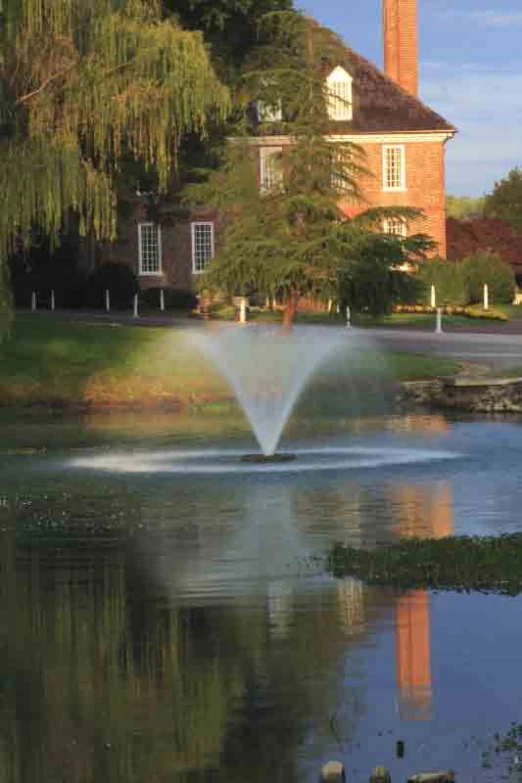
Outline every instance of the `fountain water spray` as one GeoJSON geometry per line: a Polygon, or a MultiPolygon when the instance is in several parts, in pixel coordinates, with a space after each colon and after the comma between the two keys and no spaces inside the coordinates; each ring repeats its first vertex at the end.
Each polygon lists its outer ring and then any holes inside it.
{"type": "Polygon", "coordinates": [[[274,455],[283,430],[300,395],[315,372],[326,359],[348,342],[345,330],[305,327],[296,329],[284,335],[278,327],[251,326],[239,328],[232,326],[224,326],[207,330],[193,330],[188,337],[201,353],[209,358],[230,386],[250,423],[254,434],[265,457],[274,455]]]}

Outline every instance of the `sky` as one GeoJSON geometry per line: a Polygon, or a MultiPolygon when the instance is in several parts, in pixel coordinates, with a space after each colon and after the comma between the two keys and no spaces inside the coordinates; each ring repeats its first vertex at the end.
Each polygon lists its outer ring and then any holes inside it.
{"type": "MultiPolygon", "coordinates": [[[[507,175],[510,169],[522,163],[522,3],[514,0],[418,0],[420,48],[420,98],[458,128],[458,135],[447,144],[447,192],[456,195],[478,196],[491,191],[496,181],[507,175]]],[[[381,0],[296,0],[297,6],[337,32],[347,44],[382,68],[381,0]]]]}

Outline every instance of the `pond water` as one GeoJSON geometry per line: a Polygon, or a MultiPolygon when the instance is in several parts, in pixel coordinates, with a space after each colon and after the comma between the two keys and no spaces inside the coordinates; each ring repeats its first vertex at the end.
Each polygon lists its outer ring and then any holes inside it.
{"type": "Polygon", "coordinates": [[[294,438],[283,445],[301,453],[300,470],[222,469],[232,458],[229,450],[252,450],[252,444],[240,439],[212,458],[205,474],[187,468],[187,450],[202,448],[206,435],[172,417],[99,417],[77,422],[30,419],[22,422],[3,416],[0,452],[0,561],[2,653],[0,659],[0,774],[9,783],[191,781],[316,781],[321,763],[334,757],[346,763],[349,781],[366,780],[373,765],[388,765],[395,781],[422,770],[455,768],[459,781],[497,781],[501,758],[493,753],[493,767],[483,766],[483,755],[513,721],[522,721],[522,598],[417,591],[401,594],[327,576],[321,557],[335,541],[368,546],[406,536],[498,533],[519,530],[522,501],[522,424],[517,421],[450,420],[440,416],[385,417],[353,423],[350,430],[327,441],[338,450],[336,460],[319,471],[308,468],[301,454],[325,447],[325,438],[294,438]],[[405,742],[405,758],[396,759],[396,742],[405,742]]]}

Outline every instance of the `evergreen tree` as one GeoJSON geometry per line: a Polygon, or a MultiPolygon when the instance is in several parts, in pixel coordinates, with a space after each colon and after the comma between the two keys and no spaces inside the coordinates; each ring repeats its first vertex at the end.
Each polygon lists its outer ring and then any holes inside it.
{"type": "Polygon", "coordinates": [[[116,232],[114,182],[122,160],[132,157],[157,170],[159,186],[164,191],[176,162],[180,141],[186,133],[205,134],[209,113],[224,117],[229,107],[228,94],[213,72],[201,33],[183,31],[173,20],[163,19],[159,0],[2,0],[0,22],[0,176],[4,185],[0,197],[0,322],[5,326],[9,311],[9,294],[5,259],[17,244],[28,243],[35,225],[55,241],[72,211],[78,216],[81,234],[92,230],[97,238],[114,238],[116,232]]]}
{"type": "Polygon", "coordinates": [[[518,229],[522,229],[522,169],[516,167],[510,171],[506,177],[496,182],[492,192],[486,196],[484,208],[484,213],[486,217],[500,218],[511,224],[518,229]]]}

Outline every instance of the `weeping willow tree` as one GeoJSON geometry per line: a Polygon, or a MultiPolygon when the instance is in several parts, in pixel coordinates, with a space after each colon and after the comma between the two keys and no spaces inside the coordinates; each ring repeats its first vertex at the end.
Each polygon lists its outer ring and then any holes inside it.
{"type": "Polygon", "coordinates": [[[0,331],[9,322],[10,302],[6,260],[13,248],[29,243],[35,226],[56,242],[70,214],[76,212],[81,234],[92,232],[99,239],[113,239],[116,235],[114,182],[124,158],[132,157],[157,170],[161,191],[166,189],[181,140],[186,133],[205,135],[209,114],[219,121],[228,111],[229,95],[214,73],[201,34],[182,30],[173,20],[162,18],[159,0],[0,0],[0,175],[3,185],[0,197],[0,331]]]}

